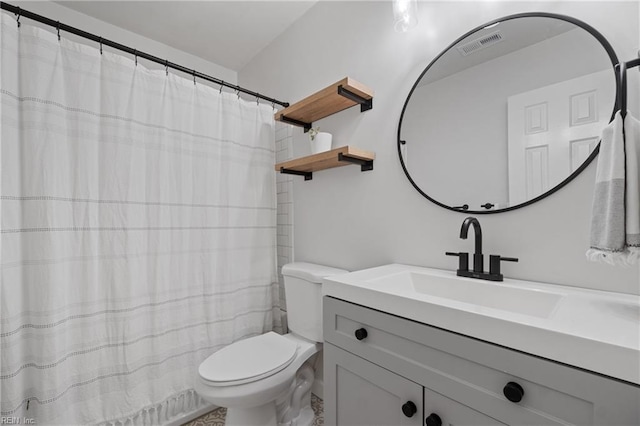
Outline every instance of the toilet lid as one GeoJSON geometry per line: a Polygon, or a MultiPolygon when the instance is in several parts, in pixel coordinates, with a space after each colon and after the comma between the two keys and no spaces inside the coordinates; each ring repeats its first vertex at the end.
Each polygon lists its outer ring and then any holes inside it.
{"type": "Polygon", "coordinates": [[[295,357],[298,345],[293,341],[273,332],[268,333],[238,341],[216,352],[207,358],[199,367],[199,373],[202,378],[219,386],[252,382],[274,374],[283,369],[292,362],[295,357]]]}

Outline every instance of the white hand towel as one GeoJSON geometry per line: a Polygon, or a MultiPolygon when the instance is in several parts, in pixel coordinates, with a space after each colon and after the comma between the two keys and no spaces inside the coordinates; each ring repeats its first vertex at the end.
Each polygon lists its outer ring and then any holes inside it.
{"type": "Polygon", "coordinates": [[[623,119],[618,111],[613,120],[603,131],[600,146],[592,211],[591,236],[591,247],[587,252],[588,259],[613,264],[629,265],[635,263],[640,255],[640,146],[640,122],[629,114],[623,119]]]}
{"type": "Polygon", "coordinates": [[[626,245],[630,255],[634,263],[640,258],[640,121],[628,113],[624,119],[624,123],[626,170],[626,191],[625,195],[626,227],[626,245]]]}

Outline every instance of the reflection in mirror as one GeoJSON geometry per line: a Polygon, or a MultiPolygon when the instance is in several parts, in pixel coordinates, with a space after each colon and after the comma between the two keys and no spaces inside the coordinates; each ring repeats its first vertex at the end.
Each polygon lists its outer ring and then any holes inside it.
{"type": "Polygon", "coordinates": [[[611,118],[616,96],[616,85],[613,64],[618,61],[605,39],[600,40],[593,34],[569,18],[526,14],[507,18],[471,33],[450,47],[427,68],[410,93],[400,120],[399,151],[405,172],[417,189],[430,199],[448,208],[459,208],[468,204],[468,211],[483,212],[505,210],[520,206],[550,191],[578,173],[585,162],[591,160],[602,130],[611,118]]]}

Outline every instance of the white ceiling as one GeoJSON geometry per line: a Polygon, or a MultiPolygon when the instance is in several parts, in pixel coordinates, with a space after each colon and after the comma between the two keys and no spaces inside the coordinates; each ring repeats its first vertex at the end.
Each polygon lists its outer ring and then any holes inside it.
{"type": "Polygon", "coordinates": [[[291,1],[237,1],[56,1],[61,5],[197,56],[238,72],[258,53],[315,4],[315,0],[291,1]]]}

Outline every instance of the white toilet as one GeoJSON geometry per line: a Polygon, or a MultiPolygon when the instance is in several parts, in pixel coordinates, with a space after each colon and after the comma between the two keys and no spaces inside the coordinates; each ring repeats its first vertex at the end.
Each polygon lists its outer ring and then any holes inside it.
{"type": "Polygon", "coordinates": [[[312,425],[314,415],[310,405],[310,391],[315,375],[309,359],[322,349],[322,278],[348,271],[309,263],[290,263],[281,268],[284,279],[289,333],[283,336],[272,332],[238,341],[212,354],[200,365],[195,389],[202,398],[218,406],[227,407],[226,426],[282,425],[301,426],[312,425]]]}

